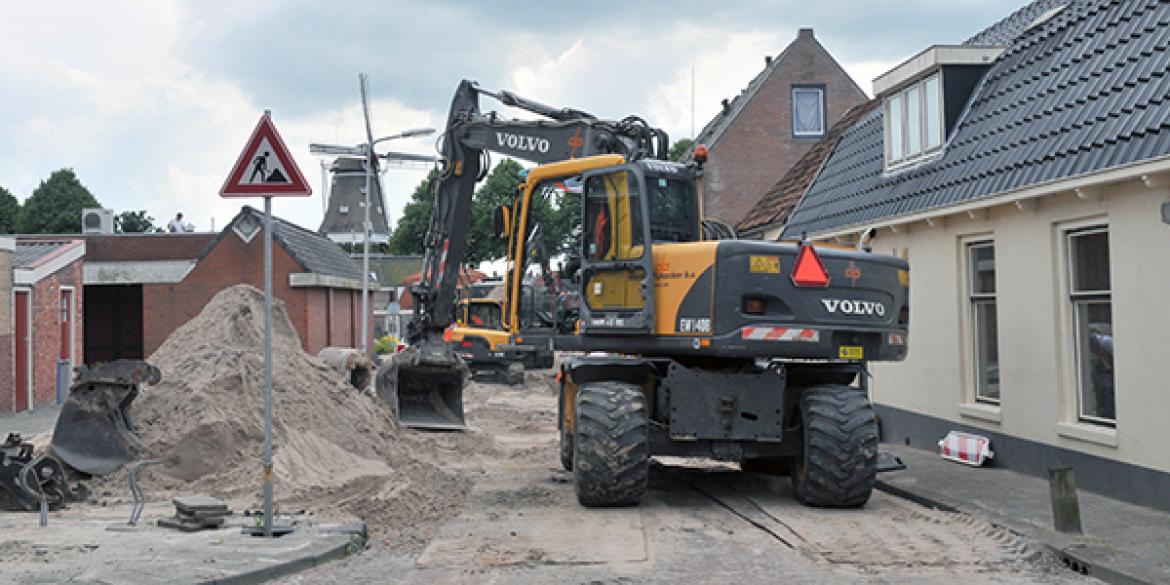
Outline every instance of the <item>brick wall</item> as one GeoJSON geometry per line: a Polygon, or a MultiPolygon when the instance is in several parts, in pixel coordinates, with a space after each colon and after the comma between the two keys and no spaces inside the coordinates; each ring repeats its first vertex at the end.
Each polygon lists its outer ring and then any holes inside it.
{"type": "MultiPolygon", "coordinates": [[[[260,231],[247,244],[233,231],[229,230],[207,256],[179,284],[143,284],[143,351],[148,358],[173,331],[195,316],[215,294],[232,285],[245,283],[263,290],[263,235],[260,231]]],[[[273,293],[275,298],[284,302],[290,318],[300,337],[302,346],[307,352],[315,354],[325,345],[324,321],[318,314],[324,305],[324,290],[289,286],[289,275],[304,271],[281,246],[273,242],[273,293]]],[[[337,318],[336,307],[333,322],[344,325],[348,318],[337,318]]],[[[335,296],[348,296],[351,291],[335,290],[335,296]]],[[[355,295],[360,301],[360,292],[355,295]]]]}
{"type": "Polygon", "coordinates": [[[83,363],[84,334],[82,325],[84,312],[82,293],[83,273],[83,262],[79,260],[64,267],[52,275],[42,279],[34,285],[31,298],[33,359],[32,375],[34,407],[55,402],[56,397],[57,369],[61,345],[61,323],[60,294],[61,287],[73,287],[74,306],[73,310],[74,364],[83,363]]]}
{"type": "Polygon", "coordinates": [[[710,155],[703,180],[704,192],[704,215],[721,220],[734,226],[820,137],[796,138],[792,132],[791,92],[794,85],[823,85],[825,89],[825,131],[849,109],[866,101],[866,96],[859,91],[848,75],[825,49],[814,38],[811,30],[803,29],[761,88],[714,144],[708,144],[710,155]]]}
{"type": "Polygon", "coordinates": [[[12,312],[12,251],[0,249],[0,413],[12,411],[14,407],[13,402],[12,389],[15,383],[15,374],[12,312]]]}

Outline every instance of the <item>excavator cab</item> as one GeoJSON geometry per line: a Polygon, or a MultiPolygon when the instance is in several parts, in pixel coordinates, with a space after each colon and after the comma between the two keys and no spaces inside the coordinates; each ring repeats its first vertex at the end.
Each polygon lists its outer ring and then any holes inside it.
{"type": "Polygon", "coordinates": [[[655,324],[654,265],[653,245],[690,242],[701,240],[699,203],[695,188],[696,174],[693,167],[659,161],[640,161],[615,168],[595,170],[584,177],[580,327],[583,334],[608,335],[643,335],[651,333],[655,324]]]}

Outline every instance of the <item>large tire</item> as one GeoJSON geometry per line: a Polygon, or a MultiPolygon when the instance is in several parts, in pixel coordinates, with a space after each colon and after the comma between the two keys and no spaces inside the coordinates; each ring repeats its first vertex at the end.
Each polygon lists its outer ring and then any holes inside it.
{"type": "Polygon", "coordinates": [[[627,506],[638,504],[648,484],[649,466],[649,440],[646,401],[641,387],[623,382],[607,381],[581,385],[575,403],[575,420],[573,437],[574,457],[573,465],[575,489],[580,505],[593,507],[627,506]]]}
{"type": "Polygon", "coordinates": [[[868,501],[875,483],[878,448],[878,435],[876,422],[871,404],[864,392],[848,386],[816,386],[803,391],[799,403],[803,433],[803,455],[794,462],[792,476],[793,487],[798,500],[807,505],[821,507],[861,507],[868,501]]]}
{"type": "Polygon", "coordinates": [[[564,422],[565,416],[565,389],[562,382],[558,396],[558,418],[560,459],[562,467],[567,471],[573,471],[573,455],[574,451],[573,442],[573,435],[569,433],[564,422]]]}

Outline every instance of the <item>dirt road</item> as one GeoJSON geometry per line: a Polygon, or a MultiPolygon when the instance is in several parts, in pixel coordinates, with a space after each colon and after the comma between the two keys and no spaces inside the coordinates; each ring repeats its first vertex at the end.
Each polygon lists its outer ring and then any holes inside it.
{"type": "MultiPolygon", "coordinates": [[[[491,384],[472,384],[466,397],[471,436],[427,435],[439,445],[450,445],[443,467],[471,478],[472,488],[455,515],[412,526],[413,538],[376,539],[364,553],[296,576],[287,583],[401,582],[406,583],[721,583],[744,582],[838,583],[936,583],[944,580],[968,583],[1043,583],[1092,582],[1064,570],[1038,547],[975,517],[934,511],[878,492],[862,510],[819,510],[797,505],[786,478],[743,473],[734,466],[675,460],[655,463],[646,497],[638,508],[605,510],[585,509],[576,504],[570,474],[561,470],[557,456],[555,395],[546,372],[529,373],[526,386],[514,388],[491,384]]],[[[375,534],[394,533],[394,527],[373,527],[375,534]]]]}

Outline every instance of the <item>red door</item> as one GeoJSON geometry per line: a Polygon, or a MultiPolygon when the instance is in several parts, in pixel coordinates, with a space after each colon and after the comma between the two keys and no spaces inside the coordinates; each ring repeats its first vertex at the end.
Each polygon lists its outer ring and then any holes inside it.
{"type": "Polygon", "coordinates": [[[20,411],[27,410],[29,406],[28,394],[30,373],[29,368],[30,345],[29,308],[29,293],[25,291],[15,291],[15,355],[16,359],[15,370],[16,374],[15,397],[15,410],[20,411]]]}
{"type": "Polygon", "coordinates": [[[60,342],[59,359],[65,361],[72,361],[73,337],[73,319],[72,315],[73,295],[73,290],[63,289],[60,292],[60,342]]]}

